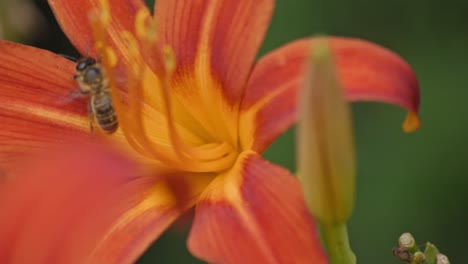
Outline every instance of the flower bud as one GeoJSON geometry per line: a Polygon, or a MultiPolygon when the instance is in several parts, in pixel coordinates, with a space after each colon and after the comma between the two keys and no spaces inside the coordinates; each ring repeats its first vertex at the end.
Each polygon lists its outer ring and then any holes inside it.
{"type": "Polygon", "coordinates": [[[396,248],[393,248],[392,252],[395,257],[399,260],[401,261],[410,262],[413,257],[413,254],[409,252],[408,248],[404,247],[400,247],[396,248]]]}
{"type": "Polygon", "coordinates": [[[407,233],[403,233],[399,238],[399,243],[400,247],[413,248],[416,246],[415,240],[411,233],[405,232],[407,233]]]}
{"type": "Polygon", "coordinates": [[[438,253],[436,256],[437,262],[436,260],[436,264],[450,264],[450,262],[447,256],[443,255],[445,254],[438,253]]]}
{"type": "Polygon", "coordinates": [[[423,263],[426,259],[426,258],[424,254],[425,253],[420,252],[416,252],[413,257],[411,261],[411,264],[419,264],[423,263]]]}
{"type": "Polygon", "coordinates": [[[336,72],[333,58],[330,49],[325,40],[319,40],[315,46],[306,74],[306,81],[299,99],[300,105],[297,134],[298,164],[299,176],[302,183],[308,207],[316,218],[323,224],[334,224],[345,223],[351,215],[354,206],[355,196],[355,155],[350,107],[345,100],[336,72]]]}

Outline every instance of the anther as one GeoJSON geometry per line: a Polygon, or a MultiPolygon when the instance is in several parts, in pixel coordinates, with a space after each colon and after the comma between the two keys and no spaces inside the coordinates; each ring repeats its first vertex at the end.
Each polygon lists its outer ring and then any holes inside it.
{"type": "Polygon", "coordinates": [[[101,53],[104,58],[106,58],[107,62],[108,62],[109,66],[114,67],[116,66],[118,61],[117,56],[113,49],[109,47],[105,47],[100,51],[103,53],[101,53]]]}
{"type": "Polygon", "coordinates": [[[110,8],[109,4],[107,0],[100,0],[99,3],[100,7],[99,8],[99,17],[102,22],[104,25],[108,25],[110,22],[110,8]]]}
{"type": "Polygon", "coordinates": [[[155,43],[157,39],[157,29],[155,21],[151,16],[148,9],[145,7],[140,9],[137,13],[135,20],[135,26],[136,34],[139,39],[145,40],[151,43],[155,43]]]}
{"type": "Polygon", "coordinates": [[[175,69],[176,65],[176,60],[174,50],[169,46],[167,45],[163,47],[163,53],[164,63],[167,73],[171,74],[175,69]]]}

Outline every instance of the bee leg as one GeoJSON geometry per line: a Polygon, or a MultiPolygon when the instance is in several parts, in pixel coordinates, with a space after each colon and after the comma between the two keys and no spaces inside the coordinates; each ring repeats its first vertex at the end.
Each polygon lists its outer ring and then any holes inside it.
{"type": "Polygon", "coordinates": [[[94,131],[94,115],[91,103],[89,103],[88,106],[88,114],[90,125],[90,132],[93,133],[94,131]]]}

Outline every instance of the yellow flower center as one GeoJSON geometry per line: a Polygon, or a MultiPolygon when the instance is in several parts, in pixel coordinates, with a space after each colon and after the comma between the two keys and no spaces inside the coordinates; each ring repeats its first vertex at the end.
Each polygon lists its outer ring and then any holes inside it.
{"type": "MultiPolygon", "coordinates": [[[[155,20],[150,14],[147,8],[143,8],[137,13],[135,21],[135,34],[128,31],[118,32],[118,37],[113,36],[107,29],[111,20],[110,11],[107,1],[101,0],[101,6],[97,13],[91,17],[91,23],[95,40],[95,47],[99,52],[102,64],[108,74],[113,103],[119,120],[120,130],[116,134],[121,133],[134,151],[139,155],[152,161],[160,166],[191,172],[218,172],[230,169],[239,155],[237,139],[232,131],[232,126],[226,126],[222,129],[212,129],[204,123],[227,122],[219,118],[213,118],[216,112],[212,105],[205,103],[203,111],[207,116],[194,116],[198,111],[192,111],[191,107],[200,107],[200,101],[193,105],[183,104],[172,91],[182,81],[173,79],[176,68],[176,55],[171,47],[158,42],[155,20]],[[116,53],[108,44],[108,39],[112,39],[118,48],[122,57],[117,58],[116,53]],[[117,70],[125,67],[125,74],[117,74],[117,70]],[[151,53],[151,58],[144,57],[151,53]],[[122,67],[118,67],[118,59],[122,67]]],[[[199,84],[188,77],[182,82],[193,82],[194,87],[199,84]]],[[[236,122],[235,113],[232,120],[236,122]]]]}

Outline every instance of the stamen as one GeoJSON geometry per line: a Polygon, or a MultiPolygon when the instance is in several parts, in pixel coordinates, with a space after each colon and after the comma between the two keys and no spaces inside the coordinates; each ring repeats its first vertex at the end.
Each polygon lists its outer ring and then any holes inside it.
{"type": "Polygon", "coordinates": [[[106,57],[108,63],[111,68],[113,68],[117,65],[118,61],[117,56],[113,49],[112,49],[109,47],[104,46],[101,54],[106,57]]]}
{"type": "Polygon", "coordinates": [[[185,145],[181,139],[177,130],[175,126],[172,112],[171,101],[168,89],[170,88],[172,75],[175,69],[175,56],[173,50],[168,46],[163,47],[163,53],[165,69],[165,76],[163,76],[161,91],[163,100],[164,108],[167,116],[166,118],[171,142],[175,150],[178,157],[184,160],[188,159],[187,154],[190,155],[190,148],[185,145]]]}
{"type": "Polygon", "coordinates": [[[141,8],[138,12],[135,19],[135,28],[138,39],[144,40],[148,42],[153,44],[156,43],[157,39],[157,27],[155,22],[152,18],[148,9],[146,8],[141,8]]]}
{"type": "Polygon", "coordinates": [[[176,61],[175,54],[172,48],[171,47],[166,45],[167,46],[164,46],[162,51],[163,55],[165,68],[168,74],[172,75],[173,71],[174,72],[176,65],[176,61]]]}
{"type": "Polygon", "coordinates": [[[165,74],[161,91],[164,100],[163,100],[168,122],[168,126],[172,143],[175,149],[180,151],[185,155],[180,157],[184,159],[189,158],[193,161],[193,166],[203,168],[208,167],[212,170],[221,170],[230,167],[235,161],[237,157],[237,153],[233,151],[233,147],[225,142],[219,145],[215,144],[209,144],[196,148],[192,148],[183,143],[175,126],[172,114],[172,110],[169,93],[169,89],[171,84],[171,78],[176,66],[176,61],[174,52],[170,46],[165,46],[162,50],[163,59],[165,68],[165,74]]]}
{"type": "MultiPolygon", "coordinates": [[[[90,14],[90,19],[95,42],[95,48],[102,57],[101,62],[109,77],[109,83],[113,103],[116,113],[119,118],[121,123],[123,124],[131,120],[128,116],[128,107],[124,106],[119,97],[119,92],[116,87],[112,71],[113,67],[117,64],[117,57],[111,48],[105,46],[106,32],[105,28],[109,25],[110,19],[108,5],[107,1],[104,0],[100,1],[101,6],[101,10],[97,10],[90,14]]],[[[120,127],[130,145],[139,153],[144,156],[146,156],[147,152],[143,146],[137,141],[127,126],[121,126],[120,127]]]]}
{"type": "Polygon", "coordinates": [[[99,5],[100,5],[99,9],[100,13],[100,20],[101,20],[103,24],[108,25],[110,22],[110,8],[109,4],[107,0],[99,0],[99,5]]]}
{"type": "MultiPolygon", "coordinates": [[[[195,149],[186,145],[180,136],[175,125],[171,104],[171,99],[169,92],[171,85],[172,75],[175,70],[176,65],[176,61],[174,52],[170,46],[164,46],[162,49],[162,61],[164,64],[164,75],[161,81],[161,89],[160,89],[163,105],[166,115],[167,125],[169,130],[169,134],[172,146],[175,152],[183,164],[190,167],[192,171],[197,170],[197,166],[202,171],[206,168],[215,169],[227,168],[225,166],[230,166],[235,160],[236,155],[230,155],[233,149],[229,144],[225,143],[219,147],[215,147],[210,151],[206,146],[204,148],[195,149]]],[[[142,44],[147,45],[148,43],[143,41],[142,44]]],[[[143,47],[143,51],[147,47],[143,47]]]]}
{"type": "MultiPolygon", "coordinates": [[[[139,65],[142,65],[142,62],[130,65],[132,73],[128,76],[131,86],[128,90],[129,92],[130,107],[125,107],[118,96],[119,92],[116,87],[114,78],[109,78],[109,85],[111,90],[111,94],[116,113],[121,121],[121,128],[129,144],[139,153],[146,156],[148,152],[148,148],[144,147],[152,144],[151,140],[148,139],[143,131],[143,128],[137,117],[136,122],[132,122],[133,116],[142,117],[142,113],[138,112],[135,116],[131,114],[132,110],[138,110],[143,108],[139,104],[141,101],[141,95],[136,94],[136,99],[130,91],[139,91],[139,81],[142,77],[139,65]],[[136,123],[136,126],[132,126],[124,125],[129,124],[136,123]],[[137,128],[136,134],[131,128],[137,128]]],[[[109,76],[113,76],[112,69],[116,64],[117,59],[114,52],[109,52],[110,48],[106,48],[105,44],[106,38],[106,29],[110,21],[110,16],[108,2],[105,0],[100,0],[101,8],[91,14],[90,18],[94,37],[95,37],[95,47],[101,55],[103,53],[102,63],[109,76]]],[[[176,165],[172,160],[165,159],[169,154],[160,152],[154,154],[154,150],[159,148],[151,147],[149,150],[153,150],[152,157],[160,160],[169,164],[176,165]]],[[[131,54],[138,54],[136,41],[131,41],[132,37],[130,33],[127,33],[130,45],[129,50],[131,54]]]]}
{"type": "Polygon", "coordinates": [[[135,28],[135,32],[138,39],[140,43],[140,53],[145,55],[143,57],[145,61],[150,67],[155,68],[160,62],[155,60],[157,56],[153,56],[156,52],[157,48],[156,46],[158,38],[158,34],[156,21],[151,15],[149,9],[143,6],[137,13],[134,24],[135,28]]]}
{"type": "Polygon", "coordinates": [[[142,155],[162,163],[167,166],[194,172],[204,172],[221,171],[231,167],[238,155],[233,146],[225,142],[207,144],[195,147],[189,145],[184,141],[176,124],[171,103],[170,89],[172,84],[172,76],[176,68],[176,58],[174,52],[170,46],[165,46],[161,48],[156,47],[156,26],[148,10],[144,8],[138,11],[135,21],[135,33],[138,38],[137,40],[131,32],[122,32],[120,36],[126,42],[128,59],[131,63],[127,65],[127,77],[128,103],[126,104],[121,101],[112,70],[116,66],[118,58],[115,53],[106,43],[107,33],[106,29],[110,22],[110,11],[108,2],[104,0],[99,0],[101,9],[91,17],[96,49],[102,56],[102,64],[109,76],[109,84],[114,105],[117,115],[121,121],[121,129],[130,146],[142,155]],[[147,74],[154,74],[148,67],[147,61],[141,54],[146,51],[152,51],[152,54],[156,54],[155,60],[163,63],[162,76],[157,76],[153,90],[159,90],[163,105],[162,112],[165,116],[170,142],[169,146],[151,140],[147,132],[144,112],[145,102],[143,96],[145,89],[147,74]]]}
{"type": "Polygon", "coordinates": [[[167,147],[156,144],[148,138],[144,128],[143,114],[142,111],[143,107],[142,92],[142,84],[146,70],[142,67],[146,67],[146,65],[140,56],[138,49],[138,44],[130,32],[123,32],[122,36],[127,42],[129,54],[132,59],[133,64],[129,65],[130,69],[128,76],[129,113],[134,119],[128,120],[131,125],[129,126],[133,128],[132,133],[142,146],[147,146],[146,148],[151,154],[153,158],[158,159],[166,163],[176,166],[178,162],[172,158],[168,158],[171,156],[168,151],[161,151],[167,147]]]}

